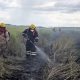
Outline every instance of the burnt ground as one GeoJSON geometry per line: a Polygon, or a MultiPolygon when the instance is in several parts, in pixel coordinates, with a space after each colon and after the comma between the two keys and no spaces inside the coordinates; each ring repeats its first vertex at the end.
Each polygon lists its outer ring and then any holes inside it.
{"type": "Polygon", "coordinates": [[[38,53],[36,56],[26,56],[26,58],[23,64],[24,68],[23,78],[25,78],[22,80],[42,80],[43,77],[42,70],[47,62],[46,63],[38,53]]]}

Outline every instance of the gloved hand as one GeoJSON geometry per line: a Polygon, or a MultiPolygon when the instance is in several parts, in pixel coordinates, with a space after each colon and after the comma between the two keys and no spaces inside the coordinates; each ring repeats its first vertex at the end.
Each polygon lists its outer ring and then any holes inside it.
{"type": "Polygon", "coordinates": [[[35,39],[35,42],[38,42],[39,38],[37,36],[35,39]]]}

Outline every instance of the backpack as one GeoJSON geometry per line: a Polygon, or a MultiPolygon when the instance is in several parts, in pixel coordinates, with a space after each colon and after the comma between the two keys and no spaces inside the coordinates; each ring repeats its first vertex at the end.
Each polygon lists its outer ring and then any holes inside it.
{"type": "Polygon", "coordinates": [[[4,27],[0,27],[0,36],[7,38],[6,37],[6,28],[4,27]]]}

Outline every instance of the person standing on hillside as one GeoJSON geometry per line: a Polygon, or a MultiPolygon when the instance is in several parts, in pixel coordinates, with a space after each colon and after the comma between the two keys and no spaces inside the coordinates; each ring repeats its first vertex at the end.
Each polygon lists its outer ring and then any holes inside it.
{"type": "Polygon", "coordinates": [[[26,48],[27,54],[30,54],[30,52],[33,54],[37,53],[36,52],[36,48],[34,44],[36,41],[37,43],[39,38],[38,37],[38,33],[36,29],[36,26],[33,24],[32,24],[28,27],[30,28],[25,29],[22,34],[23,36],[26,40],[26,48]]]}
{"type": "Polygon", "coordinates": [[[4,51],[6,50],[7,44],[9,40],[10,36],[10,34],[6,28],[6,25],[4,23],[0,23],[0,55],[3,55],[4,51]]]}

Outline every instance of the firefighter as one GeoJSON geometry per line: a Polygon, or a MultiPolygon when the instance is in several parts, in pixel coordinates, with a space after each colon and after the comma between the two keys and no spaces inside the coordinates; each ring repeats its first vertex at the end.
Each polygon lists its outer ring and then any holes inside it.
{"type": "Polygon", "coordinates": [[[7,48],[7,44],[9,40],[10,35],[11,34],[7,31],[6,26],[4,23],[0,23],[0,55],[3,55],[4,52],[7,48]]]}
{"type": "Polygon", "coordinates": [[[33,24],[32,24],[28,27],[30,28],[25,29],[23,32],[23,36],[26,40],[26,48],[27,54],[31,52],[33,54],[37,53],[36,52],[36,48],[34,44],[36,41],[37,43],[39,38],[38,37],[38,33],[36,29],[36,26],[33,24]]]}

